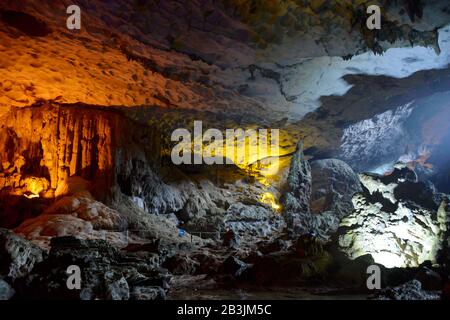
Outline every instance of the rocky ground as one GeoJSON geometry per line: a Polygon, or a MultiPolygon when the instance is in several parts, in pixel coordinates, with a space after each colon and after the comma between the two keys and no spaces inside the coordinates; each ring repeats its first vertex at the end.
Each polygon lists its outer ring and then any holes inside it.
{"type": "MultiPolygon", "coordinates": [[[[321,298],[341,297],[391,299],[435,299],[446,296],[448,288],[448,227],[449,221],[448,196],[438,193],[430,184],[418,180],[416,173],[402,164],[389,175],[357,174],[341,160],[331,159],[312,161],[305,160],[300,144],[288,169],[287,185],[282,197],[282,214],[255,200],[238,201],[239,194],[234,193],[232,203],[214,201],[216,213],[211,211],[211,204],[186,199],[181,207],[192,206],[172,214],[147,214],[142,208],[149,208],[149,202],[143,198],[144,207],[120,190],[109,202],[109,207],[95,199],[82,177],[70,179],[65,192],[56,203],[28,203],[29,208],[47,208],[33,217],[28,217],[13,230],[1,229],[0,243],[1,297],[5,299],[129,299],[133,300],[222,297],[276,297],[278,292],[286,298],[312,297],[321,298]],[[382,269],[382,290],[375,293],[366,288],[367,268],[376,264],[382,269]],[[67,286],[67,268],[73,265],[81,267],[82,287],[78,290],[69,290],[67,286]],[[189,225],[189,220],[197,224],[206,219],[209,223],[201,228],[189,225]],[[179,233],[183,224],[187,231],[179,233]]],[[[200,189],[208,195],[201,200],[212,198],[217,191],[225,192],[221,186],[210,182],[209,188],[200,189]]],[[[238,179],[234,188],[243,183],[252,184],[238,179]]],[[[183,186],[172,187],[182,193],[183,186]]]]}

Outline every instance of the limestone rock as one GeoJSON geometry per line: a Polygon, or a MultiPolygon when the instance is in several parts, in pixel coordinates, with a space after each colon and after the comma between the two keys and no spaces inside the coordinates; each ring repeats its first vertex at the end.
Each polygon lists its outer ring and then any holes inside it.
{"type": "Polygon", "coordinates": [[[168,269],[171,273],[176,275],[191,274],[195,274],[196,270],[198,267],[198,263],[190,258],[189,256],[180,254],[181,255],[175,255],[166,259],[162,266],[168,269]]]}
{"type": "Polygon", "coordinates": [[[201,250],[200,252],[193,255],[193,259],[198,262],[197,270],[196,274],[200,275],[204,274],[213,275],[218,274],[220,270],[223,262],[222,257],[212,252],[205,250],[201,250]]]}
{"type": "Polygon", "coordinates": [[[329,211],[333,212],[339,219],[352,211],[353,207],[351,199],[355,193],[362,191],[361,184],[358,177],[351,167],[341,160],[335,159],[326,159],[311,162],[312,187],[311,204],[311,212],[319,214],[329,211]]]}
{"type": "Polygon", "coordinates": [[[307,251],[312,255],[307,256],[300,254],[295,250],[284,252],[278,252],[257,257],[252,262],[252,266],[248,271],[248,278],[254,283],[258,285],[287,285],[292,286],[296,283],[304,283],[305,280],[317,278],[326,273],[326,271],[330,266],[331,260],[328,253],[320,249],[321,246],[317,247],[315,243],[310,248],[308,243],[308,247],[307,251]]]}
{"type": "Polygon", "coordinates": [[[269,236],[284,226],[282,218],[263,206],[251,205],[247,205],[238,202],[230,206],[226,212],[226,214],[223,218],[223,230],[230,230],[237,234],[245,236],[253,235],[262,237],[269,236]]]}
{"type": "Polygon", "coordinates": [[[310,213],[309,203],[311,195],[311,168],[303,153],[302,145],[299,144],[293,157],[292,157],[287,184],[288,184],[288,189],[286,195],[285,194],[284,208],[286,212],[306,213],[310,213]]]}
{"type": "Polygon", "coordinates": [[[376,295],[377,299],[382,300],[440,300],[440,295],[435,292],[428,292],[422,289],[421,283],[417,280],[413,280],[402,285],[394,288],[388,288],[384,289],[376,295]]]}
{"type": "Polygon", "coordinates": [[[106,286],[106,299],[111,300],[128,300],[130,296],[129,288],[128,284],[126,280],[123,276],[117,279],[116,278],[113,272],[108,272],[105,274],[106,286]]]}
{"type": "MultiPolygon", "coordinates": [[[[372,174],[360,174],[361,181],[364,186],[364,191],[353,196],[353,203],[356,210],[342,220],[339,231],[339,244],[342,250],[352,259],[367,254],[371,254],[376,262],[389,268],[394,267],[415,267],[427,260],[435,262],[437,258],[437,254],[441,247],[445,226],[440,217],[438,220],[438,206],[432,199],[438,196],[429,193],[425,202],[421,194],[429,192],[425,183],[418,182],[413,172],[402,165],[395,170],[390,176],[380,176],[372,174]],[[409,193],[404,192],[404,186],[409,186],[409,193]]],[[[440,211],[439,216],[445,215],[444,211],[440,211]]]]}
{"type": "Polygon", "coordinates": [[[240,246],[240,238],[236,233],[231,230],[228,230],[223,236],[223,246],[236,249],[240,246]]]}
{"type": "Polygon", "coordinates": [[[118,212],[93,199],[88,192],[84,192],[68,197],[62,198],[45,210],[42,214],[35,218],[28,219],[15,229],[15,232],[22,235],[27,239],[39,244],[43,247],[48,247],[49,242],[52,237],[73,236],[83,239],[107,239],[118,246],[122,246],[126,245],[128,241],[126,231],[128,224],[126,217],[118,212]]]}
{"type": "MultiPolygon", "coordinates": [[[[330,210],[325,211],[320,214],[311,211],[310,205],[313,190],[315,191],[313,205],[316,205],[322,201],[322,194],[327,192],[323,190],[323,185],[332,182],[325,178],[327,173],[318,174],[318,183],[315,190],[313,188],[314,178],[311,173],[311,167],[305,157],[300,143],[292,159],[287,184],[287,189],[284,195],[284,211],[283,216],[286,221],[287,228],[290,232],[292,237],[296,238],[300,235],[305,235],[307,234],[325,239],[336,230],[340,219],[340,214],[330,210]]],[[[341,202],[336,193],[333,201],[334,209],[343,211],[338,206],[341,202]]],[[[328,172],[329,178],[332,181],[332,173],[328,172]]],[[[321,205],[326,208],[325,203],[321,205]]]]}
{"type": "Polygon", "coordinates": [[[416,274],[415,278],[421,283],[423,289],[428,291],[433,290],[442,290],[443,284],[442,278],[441,278],[440,274],[435,271],[425,267],[424,267],[416,274]]]}
{"type": "MultiPolygon", "coordinates": [[[[7,124],[0,129],[0,142],[4,149],[0,150],[0,161],[4,169],[0,171],[0,224],[15,228],[26,219],[32,218],[42,212],[49,203],[49,199],[69,197],[88,191],[98,200],[108,204],[119,201],[123,203],[123,195],[132,199],[141,198],[143,210],[157,214],[178,212],[190,197],[210,199],[190,182],[167,184],[161,178],[162,170],[160,166],[160,135],[157,129],[135,123],[119,111],[107,110],[81,105],[73,105],[41,104],[29,108],[13,109],[4,116],[7,124]]],[[[108,215],[112,217],[116,214],[98,202],[93,201],[89,205],[85,200],[80,209],[73,209],[71,214],[78,219],[92,221],[96,229],[101,227],[98,223],[108,223],[107,230],[115,225],[114,229],[124,229],[124,225],[117,216],[108,222],[104,219],[88,217],[90,215],[108,215]]],[[[209,201],[198,210],[209,206],[209,201]]],[[[82,198],[89,198],[85,192],[82,198]]]]}
{"type": "Polygon", "coordinates": [[[287,183],[287,190],[283,197],[283,204],[284,212],[283,216],[286,221],[287,228],[292,232],[299,233],[298,228],[301,228],[303,224],[302,217],[310,217],[310,209],[309,205],[311,194],[311,172],[309,163],[304,156],[301,143],[299,144],[293,157],[292,158],[287,183]]]}
{"type": "Polygon", "coordinates": [[[411,102],[394,110],[389,110],[378,115],[370,119],[366,119],[351,125],[344,129],[341,144],[341,154],[340,158],[350,165],[356,170],[369,170],[383,164],[396,161],[404,152],[404,147],[411,139],[405,125],[413,110],[411,102]]]}
{"type": "MultiPolygon", "coordinates": [[[[83,106],[68,106],[63,107],[46,104],[25,108],[12,110],[4,116],[9,120],[1,129],[1,143],[0,158],[6,169],[2,175],[0,187],[0,225],[16,227],[27,218],[34,217],[48,205],[51,199],[78,194],[78,199],[63,199],[68,203],[60,203],[58,208],[53,207],[49,213],[72,214],[61,219],[78,220],[77,226],[87,221],[93,226],[84,225],[80,228],[108,229],[123,230],[126,226],[123,217],[98,202],[90,200],[86,193],[80,198],[79,194],[85,191],[91,191],[96,199],[110,204],[121,192],[130,197],[145,195],[145,206],[152,212],[159,212],[167,207],[167,202],[180,201],[177,193],[167,193],[169,189],[154,172],[153,164],[157,163],[160,156],[158,145],[158,135],[149,127],[140,127],[119,112],[102,110],[83,106]],[[154,200],[151,188],[155,188],[158,195],[158,201],[154,200]],[[83,199],[79,209],[73,206],[79,199],[83,199]],[[65,212],[68,206],[72,206],[71,212],[65,212]],[[142,186],[146,186],[151,190],[142,190],[142,186]],[[129,132],[125,136],[121,131],[129,132]]],[[[31,232],[31,224],[35,223],[35,232],[40,233],[39,222],[51,221],[45,228],[57,222],[57,215],[46,215],[28,223],[27,234],[31,232]]],[[[178,210],[181,204],[175,204],[168,208],[173,211],[178,210]]],[[[72,234],[60,230],[59,235],[72,234]]],[[[52,236],[50,230],[46,236],[52,236]]]]}
{"type": "Polygon", "coordinates": [[[7,282],[2,279],[0,279],[0,300],[8,300],[12,298],[14,296],[15,292],[14,290],[7,282]]]}
{"type": "Polygon", "coordinates": [[[222,268],[224,273],[229,274],[230,274],[234,277],[238,277],[242,276],[244,272],[248,269],[248,265],[234,256],[229,256],[224,262],[222,268]]]}
{"type": "Polygon", "coordinates": [[[295,215],[296,222],[293,237],[297,237],[300,235],[309,235],[314,237],[318,237],[324,240],[328,240],[334,231],[338,229],[340,220],[334,213],[330,212],[326,212],[321,214],[299,213],[295,215]]]}
{"type": "MultiPolygon", "coordinates": [[[[104,106],[120,105],[131,106],[141,105],[174,106],[190,109],[211,109],[217,106],[229,109],[249,109],[254,113],[261,112],[261,104],[239,95],[237,99],[235,89],[250,84],[245,73],[236,69],[261,61],[265,64],[296,64],[310,58],[322,58],[328,55],[339,59],[368,51],[380,53],[393,46],[408,47],[413,45],[432,46],[439,50],[436,29],[447,24],[449,19],[444,0],[426,3],[421,20],[412,20],[401,14],[403,4],[383,2],[387,27],[377,32],[367,31],[365,8],[371,1],[310,1],[294,2],[276,1],[272,3],[257,2],[250,6],[246,1],[194,1],[179,6],[177,1],[135,3],[119,0],[112,6],[99,1],[83,6],[83,20],[89,27],[84,35],[92,45],[88,45],[81,39],[68,43],[60,43],[59,35],[70,35],[64,23],[56,24],[60,11],[65,9],[64,4],[55,5],[51,0],[45,0],[41,6],[34,5],[34,1],[20,4],[9,1],[3,3],[1,39],[6,45],[0,59],[5,79],[0,98],[1,107],[30,105],[41,99],[58,99],[65,103],[81,102],[104,106]],[[67,58],[67,52],[76,52],[88,65],[86,70],[71,56],[67,58]],[[14,24],[14,16],[25,16],[29,24],[14,24]],[[30,47],[31,55],[20,50],[24,46],[30,47]],[[147,21],[156,21],[158,29],[149,25],[147,21]],[[56,49],[50,54],[46,49],[49,45],[56,49]],[[49,59],[59,68],[49,68],[49,59]],[[116,31],[113,38],[110,34],[111,25],[116,31]],[[239,75],[230,79],[230,71],[239,75]],[[437,12],[431,18],[426,12],[437,12]],[[50,6],[55,7],[55,11],[45,9],[50,6]]],[[[277,83],[272,80],[271,89],[279,94],[278,106],[291,105],[277,89],[277,83]]],[[[412,18],[423,10],[407,9],[412,18]]],[[[266,81],[254,87],[266,92],[266,81]]],[[[308,88],[300,86],[297,93],[308,94],[308,88]]],[[[272,104],[268,103],[264,106],[270,108],[272,104]]]]}
{"type": "Polygon", "coordinates": [[[258,244],[258,251],[262,253],[263,254],[268,254],[276,252],[285,251],[290,247],[291,243],[287,240],[280,238],[278,238],[268,242],[264,241],[263,242],[258,244]]]}
{"type": "Polygon", "coordinates": [[[162,288],[158,287],[134,287],[131,293],[130,294],[130,300],[156,300],[165,299],[166,295],[165,291],[162,288]]]}
{"type": "Polygon", "coordinates": [[[0,229],[0,274],[13,280],[23,277],[30,273],[36,265],[43,260],[43,253],[41,249],[35,245],[10,231],[5,229],[0,229]]]}
{"type": "Polygon", "coordinates": [[[111,299],[126,300],[130,298],[130,294],[135,286],[157,286],[167,289],[167,280],[166,275],[155,270],[155,266],[149,263],[145,256],[139,256],[133,253],[123,253],[102,240],[82,240],[71,237],[52,238],[49,256],[27,278],[25,282],[18,284],[21,296],[38,297],[44,295],[50,299],[98,299],[107,300],[111,299]],[[81,290],[69,290],[66,285],[67,277],[66,269],[70,265],[75,265],[80,268],[82,277],[81,290]]]}

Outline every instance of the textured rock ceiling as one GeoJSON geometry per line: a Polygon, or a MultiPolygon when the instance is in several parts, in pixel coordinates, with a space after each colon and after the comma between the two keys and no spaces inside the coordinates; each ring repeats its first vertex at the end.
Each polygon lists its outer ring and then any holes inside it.
{"type": "Polygon", "coordinates": [[[72,103],[78,102],[108,106],[154,106],[216,111],[247,116],[259,115],[269,122],[286,118],[297,120],[321,105],[320,97],[331,95],[344,95],[352,86],[340,78],[345,75],[385,75],[395,77],[406,77],[419,70],[445,67],[450,59],[449,29],[444,27],[450,22],[450,9],[447,1],[429,1],[422,6],[419,1],[377,1],[383,8],[383,28],[379,31],[368,31],[365,26],[367,1],[243,1],[232,0],[216,1],[159,1],[153,0],[119,1],[20,1],[2,0],[0,26],[0,69],[1,81],[0,108],[29,105],[41,99],[72,103]],[[82,32],[73,32],[65,29],[66,7],[75,2],[82,8],[82,32]],[[33,15],[14,19],[18,11],[33,15]],[[373,53],[385,52],[384,56],[377,56],[373,53]]]}

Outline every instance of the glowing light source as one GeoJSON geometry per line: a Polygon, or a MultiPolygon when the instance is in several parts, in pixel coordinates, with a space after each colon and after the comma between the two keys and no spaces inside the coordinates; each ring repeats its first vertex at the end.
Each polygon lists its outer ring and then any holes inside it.
{"type": "Polygon", "coordinates": [[[35,198],[39,198],[39,195],[37,194],[31,194],[33,193],[29,194],[25,193],[26,194],[23,194],[26,198],[31,199],[35,198]]]}
{"type": "Polygon", "coordinates": [[[377,252],[375,253],[371,253],[372,256],[375,262],[381,264],[387,268],[391,268],[398,267],[407,266],[403,258],[393,253],[389,252],[377,252]]]}
{"type": "Polygon", "coordinates": [[[36,198],[38,198],[43,191],[47,190],[49,186],[49,182],[45,178],[35,177],[29,177],[23,180],[24,186],[24,191],[23,196],[24,196],[29,199],[36,198]]]}
{"type": "Polygon", "coordinates": [[[281,205],[276,201],[275,197],[272,193],[268,192],[266,192],[261,195],[260,202],[271,206],[275,211],[280,211],[281,209],[281,205]]]}

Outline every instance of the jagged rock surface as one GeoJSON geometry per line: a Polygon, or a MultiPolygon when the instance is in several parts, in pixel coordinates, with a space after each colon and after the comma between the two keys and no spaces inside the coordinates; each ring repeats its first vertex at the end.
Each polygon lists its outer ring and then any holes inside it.
{"type": "MultiPolygon", "coordinates": [[[[63,107],[48,105],[14,109],[3,117],[7,120],[1,130],[2,144],[1,161],[3,165],[2,189],[26,187],[24,178],[34,175],[47,180],[46,189],[43,187],[33,191],[38,195],[51,192],[48,196],[61,196],[66,191],[69,177],[74,175],[82,177],[88,180],[95,180],[96,186],[104,188],[104,198],[111,197],[112,193],[111,189],[117,180],[117,172],[125,171],[127,165],[131,166],[133,159],[145,157],[145,150],[138,150],[136,136],[137,130],[132,130],[133,124],[117,112],[110,110],[102,110],[79,105],[63,107]]],[[[145,142],[154,144],[146,147],[150,148],[157,146],[158,132],[153,132],[153,138],[145,142]]],[[[151,128],[140,128],[151,135],[151,128]]],[[[157,150],[153,153],[158,156],[157,150]]]]}
{"type": "Polygon", "coordinates": [[[48,208],[40,216],[26,220],[13,231],[38,244],[42,247],[47,247],[51,238],[56,237],[75,235],[80,239],[104,239],[118,246],[125,246],[128,242],[126,230],[128,229],[128,221],[126,215],[120,213],[93,199],[88,190],[71,196],[63,197],[48,208]]]}
{"type": "Polygon", "coordinates": [[[357,175],[347,163],[337,159],[325,159],[311,162],[312,187],[311,204],[311,212],[321,214],[328,211],[333,212],[339,219],[353,211],[352,196],[356,193],[362,191],[361,184],[357,175]]]}
{"type": "MultiPolygon", "coordinates": [[[[284,197],[284,207],[286,212],[297,212],[308,213],[310,212],[309,203],[311,195],[311,168],[303,153],[303,148],[300,144],[292,158],[287,183],[287,191],[284,197]]],[[[289,223],[289,227],[293,227],[293,223],[289,223]]]]}
{"type": "MultiPolygon", "coordinates": [[[[274,237],[284,226],[282,219],[259,196],[269,191],[275,200],[279,191],[254,181],[248,172],[228,183],[212,182],[211,173],[186,174],[180,170],[159,165],[159,127],[165,127],[164,135],[201,115],[222,129],[240,126],[282,127],[281,151],[289,156],[298,140],[306,139],[307,153],[321,158],[336,156],[344,135],[344,157],[355,167],[381,149],[377,161],[384,161],[400,151],[401,144],[383,148],[381,140],[393,132],[384,129],[398,125],[396,112],[382,113],[396,106],[450,87],[447,69],[412,74],[420,70],[442,68],[448,64],[449,4],[439,0],[423,4],[419,1],[396,2],[382,1],[385,27],[379,31],[367,31],[365,24],[367,1],[216,1],[206,0],[184,1],[82,1],[83,28],[78,32],[67,31],[64,21],[65,2],[4,0],[0,6],[0,109],[4,125],[0,129],[0,224],[9,226],[44,246],[55,236],[77,235],[85,241],[66,238],[53,241],[49,260],[41,264],[39,270],[28,278],[31,287],[19,287],[19,296],[48,294],[56,298],[71,294],[78,299],[152,299],[165,297],[164,271],[148,270],[149,265],[156,268],[168,253],[142,244],[147,239],[170,239],[187,251],[188,242],[213,244],[183,233],[177,227],[218,241],[225,230],[236,234],[227,246],[245,256],[245,250],[256,250],[245,240],[274,237]],[[90,283],[82,292],[68,293],[64,286],[66,262],[81,263],[90,283]],[[138,242],[126,247],[137,252],[125,255],[96,238],[105,238],[116,247],[123,247],[130,240],[138,242]],[[86,185],[74,192],[71,180],[74,176],[86,179],[86,185]],[[410,47],[414,48],[385,52],[390,47],[410,47]],[[136,233],[132,239],[123,236],[127,229],[136,233]],[[94,109],[83,103],[105,106],[94,109]],[[359,149],[368,139],[375,142],[359,149]],[[368,91],[385,93],[375,97],[368,91]],[[375,125],[368,120],[375,116],[375,125]]],[[[256,282],[270,278],[313,277],[324,273],[329,262],[329,256],[317,247],[316,237],[327,238],[351,208],[348,197],[358,189],[349,169],[342,165],[338,171],[323,163],[312,169],[299,149],[293,158],[285,202],[285,219],[294,236],[308,234],[311,238],[299,238],[292,253],[286,254],[288,244],[282,241],[260,246],[266,256],[254,258],[255,267],[250,274],[256,282]],[[333,189],[323,191],[328,182],[333,189]]],[[[395,188],[394,196],[425,216],[426,236],[436,236],[433,212],[437,210],[440,242],[448,238],[448,202],[438,209],[434,191],[408,178],[395,188]]],[[[224,253],[211,250],[208,254],[197,253],[194,257],[171,253],[165,263],[174,274],[217,273],[224,253]]],[[[240,276],[237,257],[225,268],[229,274],[240,276]]],[[[383,190],[381,204],[391,200],[390,190],[383,190]]],[[[164,250],[171,251],[173,245],[164,243],[164,250]]],[[[357,210],[367,204],[359,201],[357,210]]]]}
{"type": "MultiPolygon", "coordinates": [[[[51,299],[79,299],[86,300],[101,299],[128,300],[130,296],[134,298],[147,287],[153,290],[156,286],[164,289],[168,288],[168,275],[162,270],[158,271],[159,263],[157,259],[150,259],[154,253],[149,252],[138,255],[119,251],[102,240],[81,240],[71,237],[52,238],[49,256],[28,277],[26,283],[17,285],[19,295],[37,299],[43,295],[51,299]],[[81,289],[69,290],[67,286],[67,268],[72,265],[80,267],[82,278],[81,289]]],[[[157,295],[144,295],[148,298],[157,298],[157,295]]]]}
{"type": "Polygon", "coordinates": [[[300,147],[292,158],[287,184],[287,188],[284,198],[284,216],[288,229],[296,235],[301,235],[308,234],[320,237],[326,239],[337,230],[340,219],[351,212],[353,208],[351,201],[352,195],[361,190],[360,183],[356,175],[350,167],[342,161],[334,159],[329,159],[314,161],[310,164],[306,159],[300,147]]]}
{"type": "Polygon", "coordinates": [[[14,296],[15,292],[7,282],[2,279],[0,279],[0,300],[8,300],[12,298],[14,296]]]}
{"type": "Polygon", "coordinates": [[[404,148],[411,139],[406,129],[405,123],[412,112],[411,103],[393,110],[390,110],[378,115],[371,119],[367,119],[352,125],[345,129],[342,137],[341,152],[341,158],[352,166],[357,171],[375,167],[378,165],[395,161],[405,152],[404,148]]]}
{"type": "Polygon", "coordinates": [[[28,275],[38,263],[43,260],[43,252],[39,247],[8,230],[4,229],[0,229],[0,276],[7,278],[13,281],[28,275]]]}
{"type": "Polygon", "coordinates": [[[443,198],[432,188],[426,184],[417,181],[417,176],[404,165],[399,165],[390,176],[382,176],[371,174],[361,174],[360,178],[364,188],[362,193],[357,194],[352,198],[356,210],[341,221],[339,241],[340,248],[352,259],[367,254],[371,254],[376,262],[388,267],[414,267],[427,260],[436,261],[438,252],[442,245],[442,239],[446,229],[447,214],[445,210],[439,209],[443,198]]]}
{"type": "MultiPolygon", "coordinates": [[[[41,99],[50,100],[57,99],[66,104],[79,102],[106,106],[121,105],[130,107],[139,105],[182,108],[239,114],[247,110],[248,117],[257,114],[279,121],[287,116],[296,119],[320,106],[320,97],[345,92],[349,86],[339,79],[346,74],[377,74],[384,61],[380,56],[363,54],[371,51],[379,54],[392,47],[429,46],[431,51],[447,53],[446,43],[437,39],[447,35],[441,29],[450,21],[448,4],[442,0],[424,4],[418,12],[401,3],[383,0],[377,2],[383,9],[385,26],[380,30],[368,30],[366,25],[368,1],[331,1],[315,3],[292,1],[273,1],[268,4],[256,1],[198,0],[181,4],[177,1],[153,1],[133,2],[118,0],[112,5],[97,0],[80,4],[83,15],[82,29],[78,33],[67,30],[65,22],[65,4],[47,0],[38,2],[34,0],[21,1],[5,0],[0,8],[1,67],[5,78],[0,94],[0,113],[11,106],[28,106],[41,99]],[[348,59],[356,55],[365,67],[360,69],[348,59]],[[13,23],[17,15],[29,23],[13,23]],[[326,76],[326,84],[317,89],[317,84],[326,76]],[[324,72],[323,64],[328,65],[335,72],[324,72]],[[262,72],[248,72],[255,68],[262,72]],[[56,49],[46,50],[49,46],[56,49]]],[[[439,68],[446,64],[444,59],[438,59],[429,52],[430,58],[425,65],[410,50],[399,56],[403,76],[424,68],[439,68]]],[[[384,72],[389,73],[391,68],[384,68],[384,72]]]]}
{"type": "Polygon", "coordinates": [[[440,295],[436,292],[428,292],[422,289],[421,283],[417,280],[413,280],[400,286],[392,288],[388,288],[384,289],[376,295],[376,299],[381,300],[440,300],[440,295]]]}
{"type": "MultiPolygon", "coordinates": [[[[7,120],[1,130],[2,149],[0,153],[2,168],[0,175],[1,202],[3,207],[0,219],[2,225],[15,227],[28,217],[33,208],[47,206],[50,199],[72,194],[71,188],[79,189],[83,186],[76,186],[69,178],[75,176],[89,180],[84,189],[89,189],[97,199],[108,202],[112,201],[119,191],[131,197],[141,195],[142,182],[146,182],[160,192],[157,199],[171,199],[165,196],[166,186],[154,172],[153,165],[158,162],[158,132],[149,127],[139,127],[118,112],[83,106],[57,106],[45,105],[26,108],[14,109],[3,117],[7,120]],[[119,182],[128,181],[137,168],[140,174],[132,177],[139,179],[145,176],[148,180],[140,181],[138,186],[119,182]],[[29,203],[25,196],[32,198],[31,209],[26,207],[21,210],[13,204],[29,203]],[[139,167],[137,163],[145,163],[143,167],[139,167]]],[[[148,191],[147,207],[158,211],[166,202],[154,199],[155,195],[148,191]]]]}
{"type": "Polygon", "coordinates": [[[242,234],[248,237],[250,236],[257,237],[266,237],[277,231],[280,231],[284,225],[282,217],[273,213],[273,211],[262,206],[249,205],[245,205],[241,203],[235,203],[229,207],[226,214],[223,219],[223,230],[230,230],[237,234],[242,234]]]}

